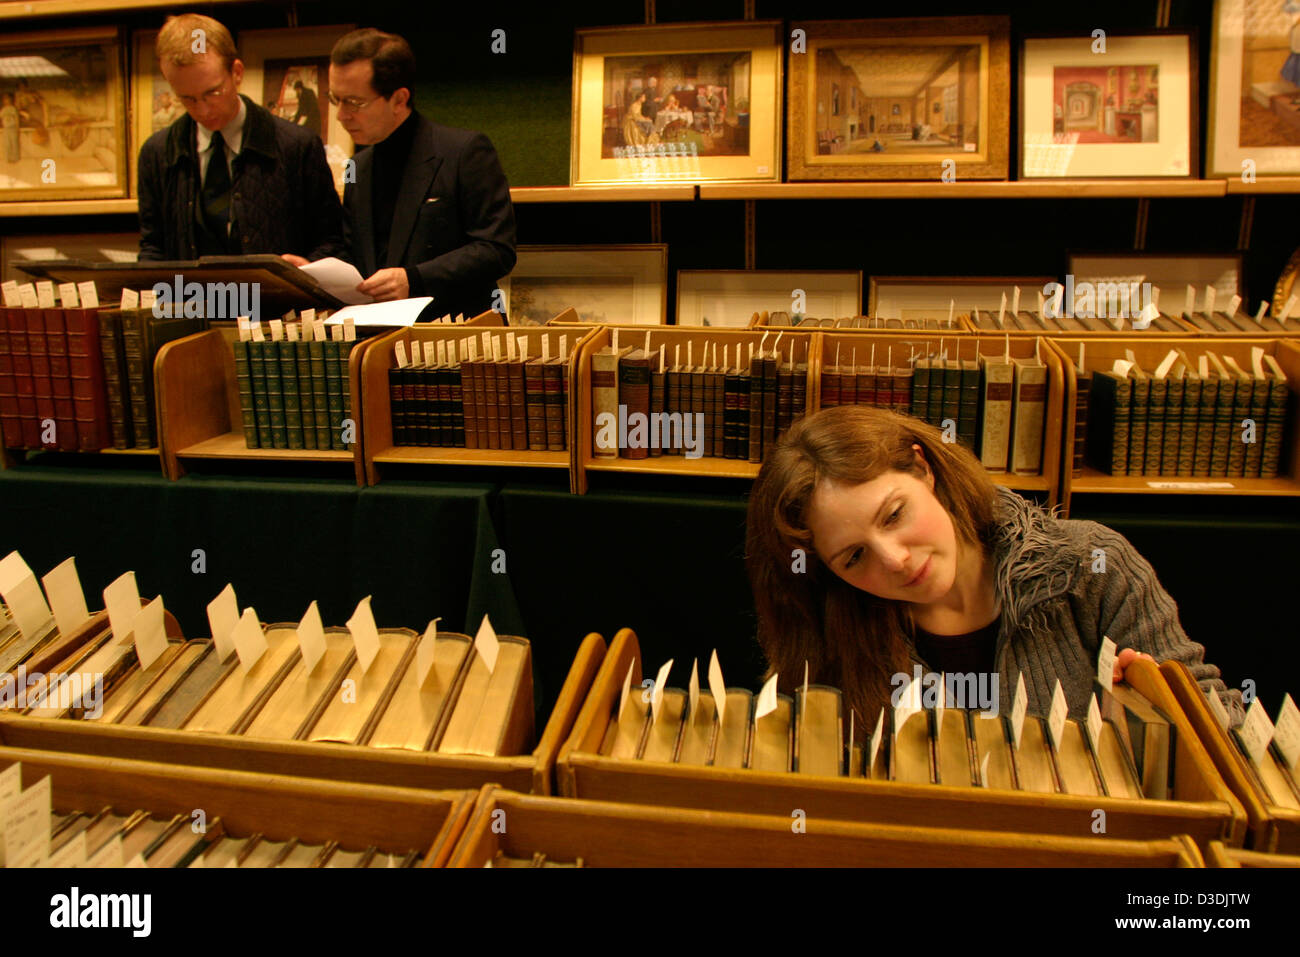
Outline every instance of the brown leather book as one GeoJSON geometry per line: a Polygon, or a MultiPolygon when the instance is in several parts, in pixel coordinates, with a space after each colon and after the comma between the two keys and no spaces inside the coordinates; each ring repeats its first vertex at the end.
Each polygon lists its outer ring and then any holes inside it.
{"type": "Polygon", "coordinates": [[[480,367],[484,389],[485,429],[487,443],[486,448],[498,450],[503,448],[502,436],[503,432],[501,420],[503,411],[506,417],[505,432],[507,437],[503,447],[509,448],[509,425],[508,421],[509,409],[508,404],[503,408],[500,401],[501,385],[506,385],[508,390],[508,382],[499,382],[499,377],[503,378],[504,364],[491,359],[485,359],[480,367]]]}
{"type": "Polygon", "coordinates": [[[294,629],[283,625],[267,626],[265,633],[267,649],[257,661],[246,670],[235,665],[213,689],[182,726],[183,730],[232,734],[240,733],[287,674],[300,654],[294,629]]]}
{"type": "Polygon", "coordinates": [[[57,443],[61,451],[76,451],[79,446],[77,434],[76,412],[68,356],[67,322],[64,308],[47,308],[44,312],[51,390],[58,432],[57,443]]]}
{"type": "Polygon", "coordinates": [[[545,451],[547,447],[547,434],[545,388],[543,362],[540,358],[533,356],[523,365],[527,448],[534,451],[545,451]]]}
{"type": "Polygon", "coordinates": [[[1055,793],[1059,791],[1056,773],[1048,743],[1046,730],[1040,718],[1028,714],[1023,721],[1020,748],[1011,751],[1016,770],[1016,776],[1021,790],[1039,793],[1055,793]]]}
{"type": "Polygon", "coordinates": [[[469,662],[463,683],[456,697],[450,718],[436,746],[440,753],[459,754],[500,755],[512,752],[524,742],[511,739],[522,726],[527,732],[523,738],[531,738],[532,720],[532,675],[530,645],[525,639],[499,635],[499,648],[495,669],[489,674],[481,656],[475,653],[469,662]]]}
{"type": "Polygon", "coordinates": [[[304,661],[301,655],[294,659],[291,669],[243,732],[246,737],[286,740],[299,738],[319,717],[330,702],[355,661],[354,645],[348,629],[335,627],[325,630],[326,650],[309,675],[304,668],[304,661]]]}
{"type": "Polygon", "coordinates": [[[354,659],[352,666],[316,722],[305,733],[305,740],[349,744],[362,744],[397,687],[409,656],[414,655],[418,636],[408,629],[379,629],[380,649],[366,672],[362,674],[360,662],[354,659]]]}
{"type": "Polygon", "coordinates": [[[366,742],[370,747],[419,751],[428,750],[445,711],[450,707],[454,690],[472,647],[471,639],[466,635],[439,634],[434,645],[434,657],[431,670],[424,684],[420,686],[416,656],[410,656],[396,689],[366,742]]]}
{"type": "Polygon", "coordinates": [[[650,363],[658,358],[637,348],[618,359],[618,402],[621,409],[626,409],[627,429],[627,441],[619,450],[619,456],[628,459],[644,459],[650,456],[650,363]]]}
{"type": "Polygon", "coordinates": [[[27,308],[13,307],[6,310],[15,388],[15,402],[18,418],[16,431],[11,427],[5,430],[5,445],[14,448],[40,448],[40,420],[38,416],[36,400],[36,388],[28,342],[27,325],[27,308]]]}
{"type": "Polygon", "coordinates": [[[752,770],[790,772],[793,750],[794,715],[793,710],[793,699],[787,695],[777,695],[777,709],[760,718],[754,718],[751,734],[751,742],[749,766],[752,770]]]}
{"type": "Polygon", "coordinates": [[[683,729],[688,697],[684,690],[672,688],[665,688],[661,700],[658,721],[651,721],[640,759],[670,763],[676,762],[683,729]]]}
{"type": "Polygon", "coordinates": [[[478,393],[476,381],[478,373],[478,363],[465,358],[460,364],[461,376],[461,388],[464,429],[465,447],[473,449],[480,448],[479,442],[478,421],[479,412],[477,400],[478,393]]]}
{"type": "Polygon", "coordinates": [[[103,361],[100,349],[99,326],[96,309],[88,308],[65,309],[69,374],[71,381],[79,448],[84,451],[97,451],[112,445],[103,361]]]}
{"type": "Polygon", "coordinates": [[[135,726],[145,723],[145,718],[160,708],[162,704],[196,667],[202,658],[212,658],[213,644],[207,640],[192,640],[185,643],[177,654],[164,668],[154,681],[148,685],[115,714],[112,723],[127,726],[135,726]]]}
{"type": "MultiPolygon", "coordinates": [[[[35,409],[39,424],[47,420],[58,420],[55,404],[50,371],[50,363],[48,347],[49,337],[46,331],[46,310],[38,308],[23,309],[27,335],[28,353],[30,357],[32,381],[34,385],[35,409]]],[[[57,435],[54,442],[46,442],[47,430],[42,426],[35,447],[58,447],[57,435]]]]}
{"type": "Polygon", "coordinates": [[[568,370],[567,359],[563,357],[553,357],[544,363],[542,368],[545,408],[546,451],[567,451],[567,437],[568,433],[567,418],[568,370]]]}

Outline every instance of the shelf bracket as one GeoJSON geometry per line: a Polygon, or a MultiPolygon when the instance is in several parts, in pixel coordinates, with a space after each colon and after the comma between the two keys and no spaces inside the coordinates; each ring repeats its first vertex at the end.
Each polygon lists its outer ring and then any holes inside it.
{"type": "Polygon", "coordinates": [[[745,270],[752,270],[756,268],[756,200],[744,200],[744,246],[745,270]]]}
{"type": "Polygon", "coordinates": [[[1255,210],[1256,196],[1243,196],[1241,216],[1237,246],[1237,250],[1243,252],[1250,250],[1250,240],[1253,229],[1253,222],[1255,210]]]}
{"type": "Polygon", "coordinates": [[[662,206],[661,202],[656,200],[649,203],[650,223],[650,242],[658,244],[663,242],[662,235],[662,215],[661,217],[662,206]]]}
{"type": "Polygon", "coordinates": [[[1137,251],[1145,250],[1146,238],[1149,219],[1150,199],[1143,197],[1138,200],[1133,249],[1137,251]]]}

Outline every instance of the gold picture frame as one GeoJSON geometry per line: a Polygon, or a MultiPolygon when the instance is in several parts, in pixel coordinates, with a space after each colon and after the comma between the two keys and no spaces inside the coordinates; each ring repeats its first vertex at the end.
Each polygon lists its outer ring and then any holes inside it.
{"type": "Polygon", "coordinates": [[[128,168],[126,138],[126,108],[121,33],[115,26],[0,35],[0,57],[11,58],[12,67],[0,81],[0,201],[122,198],[128,195],[128,168]]]}
{"type": "Polygon", "coordinates": [[[792,24],[792,35],[805,49],[791,51],[787,176],[790,181],[941,179],[947,171],[958,179],[1007,179],[1010,132],[1010,22],[1008,17],[948,17],[940,18],[803,22],[792,24]]]}
{"type": "Polygon", "coordinates": [[[326,156],[338,194],[343,195],[345,170],[354,150],[354,143],[339,121],[337,108],[328,102],[328,64],[330,52],[338,39],[356,27],[352,24],[311,27],[241,31],[238,36],[238,49],[245,68],[241,92],[283,119],[313,128],[322,139],[326,156]],[[319,119],[319,130],[314,127],[298,102],[294,88],[294,80],[301,80],[314,97],[319,119]]]}
{"type": "Polygon", "coordinates": [[[1215,3],[1209,87],[1209,125],[1206,158],[1207,178],[1234,178],[1240,176],[1300,175],[1300,10],[1286,14],[1287,6],[1294,10],[1298,5],[1275,0],[1219,0],[1215,3]]]}
{"type": "Polygon", "coordinates": [[[779,182],[781,160],[782,26],[778,20],[591,29],[577,31],[575,42],[570,185],[578,186],[640,185],[685,182],[779,182]]]}

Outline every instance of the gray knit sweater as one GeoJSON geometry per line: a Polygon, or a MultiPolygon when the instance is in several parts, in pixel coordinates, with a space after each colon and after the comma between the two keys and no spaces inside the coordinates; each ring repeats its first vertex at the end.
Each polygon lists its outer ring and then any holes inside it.
{"type": "Polygon", "coordinates": [[[1218,668],[1204,662],[1204,647],[1188,638],[1180,624],[1176,604],[1159,583],[1151,565],[1119,533],[1092,521],[1059,519],[1000,485],[996,505],[997,531],[993,547],[995,588],[1002,615],[995,649],[1001,714],[1010,714],[1018,677],[1024,675],[1030,713],[1047,716],[1056,678],[1060,679],[1073,718],[1085,720],[1102,638],[1109,635],[1119,649],[1134,648],[1159,660],[1174,659],[1186,664],[1203,689],[1217,691],[1236,726],[1244,717],[1240,691],[1225,687],[1218,668]]]}

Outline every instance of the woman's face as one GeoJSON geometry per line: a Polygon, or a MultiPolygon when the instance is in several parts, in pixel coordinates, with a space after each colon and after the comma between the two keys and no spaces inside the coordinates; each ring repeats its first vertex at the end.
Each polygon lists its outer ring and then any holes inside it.
{"type": "Polygon", "coordinates": [[[851,486],[827,481],[818,486],[811,499],[807,516],[817,555],[838,576],[852,586],[882,598],[924,605],[941,600],[953,587],[957,572],[958,542],[952,517],[933,494],[933,474],[921,458],[925,475],[920,479],[906,472],[890,471],[872,481],[851,486]]]}

